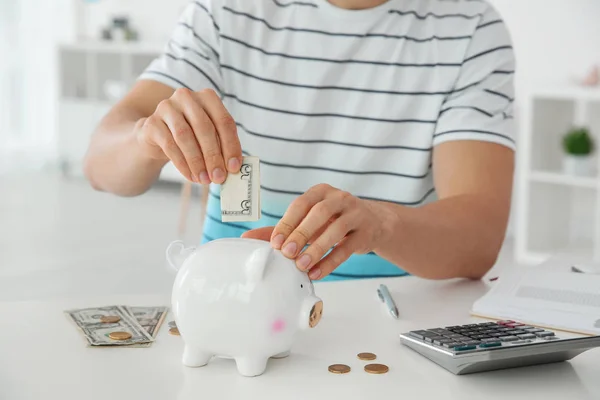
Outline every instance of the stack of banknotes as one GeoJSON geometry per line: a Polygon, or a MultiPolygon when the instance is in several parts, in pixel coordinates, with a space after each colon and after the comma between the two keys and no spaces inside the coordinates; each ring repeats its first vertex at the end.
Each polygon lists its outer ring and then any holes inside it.
{"type": "Polygon", "coordinates": [[[71,310],[65,311],[66,315],[72,320],[86,340],[89,346],[107,346],[150,347],[155,339],[168,311],[168,307],[159,306],[155,307],[133,307],[118,305],[71,310]]]}

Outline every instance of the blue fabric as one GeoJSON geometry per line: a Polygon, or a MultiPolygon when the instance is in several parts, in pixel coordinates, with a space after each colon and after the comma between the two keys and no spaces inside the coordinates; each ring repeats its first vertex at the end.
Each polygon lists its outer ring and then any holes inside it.
{"type": "MultiPolygon", "coordinates": [[[[217,239],[231,237],[240,237],[245,231],[261,227],[274,226],[278,223],[279,219],[272,216],[273,214],[263,212],[262,217],[258,222],[221,222],[221,209],[219,197],[214,194],[215,189],[213,187],[208,198],[207,207],[207,213],[204,225],[204,233],[202,239],[202,244],[217,239]]],[[[373,253],[361,255],[357,254],[352,256],[332,273],[319,281],[334,281],[354,279],[367,279],[389,277],[395,277],[408,275],[409,274],[384,259],[373,253]]],[[[269,210],[268,204],[261,204],[265,210],[269,210]]]]}

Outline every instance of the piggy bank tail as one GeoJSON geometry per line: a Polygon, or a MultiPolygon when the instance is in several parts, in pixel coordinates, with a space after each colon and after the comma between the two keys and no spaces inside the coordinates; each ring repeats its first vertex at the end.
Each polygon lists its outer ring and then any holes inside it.
{"type": "Polygon", "coordinates": [[[196,247],[186,247],[183,241],[178,240],[170,243],[166,251],[166,258],[168,263],[171,268],[177,272],[181,267],[185,261],[196,249],[196,247]]]}

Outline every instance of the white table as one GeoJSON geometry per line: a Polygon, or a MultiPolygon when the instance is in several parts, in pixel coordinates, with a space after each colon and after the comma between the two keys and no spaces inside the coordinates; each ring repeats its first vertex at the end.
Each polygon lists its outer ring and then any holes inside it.
{"type": "Polygon", "coordinates": [[[354,282],[316,283],[316,292],[324,301],[324,314],[320,325],[300,336],[289,358],[270,361],[264,375],[253,378],[238,376],[233,360],[216,359],[203,368],[188,368],[181,365],[182,338],[169,335],[165,322],[153,347],[144,349],[108,348],[88,348],[80,335],[63,314],[64,309],[115,304],[140,305],[169,305],[169,292],[147,295],[106,295],[102,297],[77,297],[34,302],[0,302],[0,400],[58,399],[62,400],[153,399],[187,400],[212,399],[383,399],[442,399],[471,400],[492,399],[600,400],[600,349],[588,351],[569,362],[462,376],[455,376],[399,343],[398,334],[410,330],[468,323],[471,319],[468,314],[471,303],[487,290],[486,283],[463,281],[432,282],[410,277],[394,279],[354,282]],[[383,282],[387,284],[398,303],[401,319],[396,321],[388,315],[376,296],[376,287],[383,282]],[[390,371],[384,375],[369,375],[361,369],[365,363],[355,357],[360,351],[377,353],[377,361],[389,365],[390,371]],[[326,368],[332,363],[344,363],[352,366],[352,373],[334,376],[326,368]]]}

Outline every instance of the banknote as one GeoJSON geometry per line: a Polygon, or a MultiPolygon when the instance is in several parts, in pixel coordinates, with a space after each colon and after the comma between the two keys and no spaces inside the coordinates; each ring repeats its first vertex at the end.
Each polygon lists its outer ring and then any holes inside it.
{"type": "MultiPolygon", "coordinates": [[[[122,306],[146,331],[151,337],[155,339],[166,316],[168,311],[168,307],[159,306],[155,307],[136,307],[122,306]]],[[[148,343],[141,343],[128,346],[128,347],[143,348],[151,347],[152,342],[148,343]]]]}
{"type": "Polygon", "coordinates": [[[260,163],[258,157],[247,156],[243,158],[242,166],[239,173],[235,174],[228,174],[226,181],[221,185],[221,218],[223,222],[232,222],[257,221],[261,218],[260,195],[260,163]]]}
{"type": "Polygon", "coordinates": [[[97,307],[64,311],[77,326],[88,342],[90,346],[125,346],[144,343],[150,343],[155,339],[132,317],[126,309],[121,306],[107,306],[105,307],[97,307]],[[132,336],[124,340],[115,340],[108,336],[116,332],[125,332],[132,336]],[[100,320],[104,317],[119,317],[117,322],[106,323],[100,320]]]}

